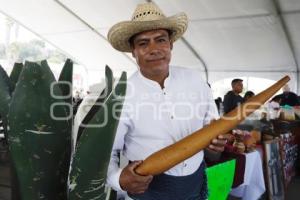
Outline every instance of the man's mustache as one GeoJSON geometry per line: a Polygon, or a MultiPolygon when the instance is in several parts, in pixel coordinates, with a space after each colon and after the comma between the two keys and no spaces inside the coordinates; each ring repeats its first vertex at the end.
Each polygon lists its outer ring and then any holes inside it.
{"type": "Polygon", "coordinates": [[[148,62],[159,61],[159,60],[163,60],[166,58],[164,57],[157,57],[153,58],[147,59],[148,62]]]}

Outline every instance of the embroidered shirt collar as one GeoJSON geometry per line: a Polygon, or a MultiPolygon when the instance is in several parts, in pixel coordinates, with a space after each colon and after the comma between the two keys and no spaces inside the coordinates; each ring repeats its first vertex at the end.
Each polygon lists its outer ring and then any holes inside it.
{"type": "MultiPolygon", "coordinates": [[[[140,70],[138,70],[138,75],[141,80],[146,84],[151,87],[157,88],[161,89],[161,87],[158,82],[152,80],[147,78],[142,74],[140,70]]],[[[169,85],[172,78],[172,68],[170,65],[169,70],[169,74],[164,81],[164,86],[165,88],[169,86],[167,85],[169,85]]]]}

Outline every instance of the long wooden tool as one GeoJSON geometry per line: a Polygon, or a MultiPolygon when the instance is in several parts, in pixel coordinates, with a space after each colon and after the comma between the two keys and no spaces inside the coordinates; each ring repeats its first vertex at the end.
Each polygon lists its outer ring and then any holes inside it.
{"type": "Polygon", "coordinates": [[[211,142],[211,140],[215,138],[219,135],[224,134],[234,128],[242,121],[262,105],[291,79],[287,76],[286,76],[280,80],[270,87],[257,95],[251,98],[246,102],[224,116],[221,119],[217,120],[177,142],[159,151],[154,153],[144,160],[142,164],[137,167],[135,171],[141,175],[156,175],[164,172],[197,153],[208,146],[211,142]]]}

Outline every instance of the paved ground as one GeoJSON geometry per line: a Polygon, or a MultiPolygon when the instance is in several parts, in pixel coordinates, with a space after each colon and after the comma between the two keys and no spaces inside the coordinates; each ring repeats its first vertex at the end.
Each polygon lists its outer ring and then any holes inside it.
{"type": "MultiPolygon", "coordinates": [[[[10,173],[9,168],[8,161],[4,162],[0,160],[0,200],[11,200],[11,196],[10,179],[10,173]]],[[[300,176],[295,176],[297,177],[294,177],[291,183],[288,188],[286,196],[286,200],[299,200],[300,192],[300,176]]],[[[239,200],[239,198],[230,197],[227,199],[232,200],[239,200]]],[[[267,199],[264,197],[261,200],[267,199]]]]}
{"type": "Polygon", "coordinates": [[[287,193],[286,200],[299,200],[300,198],[300,176],[298,176],[294,178],[291,183],[288,187],[287,193]]]}
{"type": "MultiPolygon", "coordinates": [[[[293,178],[287,189],[287,192],[285,200],[299,200],[300,192],[300,176],[297,176],[293,178]]],[[[228,200],[241,200],[241,198],[237,198],[229,196],[228,200]]],[[[265,194],[260,200],[267,200],[267,198],[265,194]]]]}
{"type": "Polygon", "coordinates": [[[10,175],[9,168],[7,163],[1,163],[0,161],[0,200],[9,200],[11,199],[10,188],[10,175]]]}

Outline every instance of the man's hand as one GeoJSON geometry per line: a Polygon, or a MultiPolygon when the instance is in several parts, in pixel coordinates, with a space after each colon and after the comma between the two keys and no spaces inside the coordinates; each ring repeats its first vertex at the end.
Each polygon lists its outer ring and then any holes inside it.
{"type": "Polygon", "coordinates": [[[135,161],[130,164],[129,164],[122,170],[119,181],[121,188],[126,191],[132,194],[139,194],[144,193],[147,189],[153,178],[153,176],[152,175],[144,176],[139,175],[135,173],[134,169],[142,163],[142,161],[135,161]]]}
{"type": "Polygon", "coordinates": [[[209,145],[208,149],[216,152],[223,152],[228,139],[229,139],[229,136],[225,134],[226,135],[220,135],[216,137],[216,138],[212,140],[210,145],[209,145]]]}
{"type": "MultiPolygon", "coordinates": [[[[225,145],[226,145],[229,138],[229,135],[227,134],[223,135],[220,135],[215,138],[211,141],[211,143],[206,149],[206,150],[213,151],[215,153],[220,153],[224,151],[225,147],[225,145]]],[[[214,122],[215,121],[217,120],[213,119],[210,122],[210,124],[214,122]]]]}

